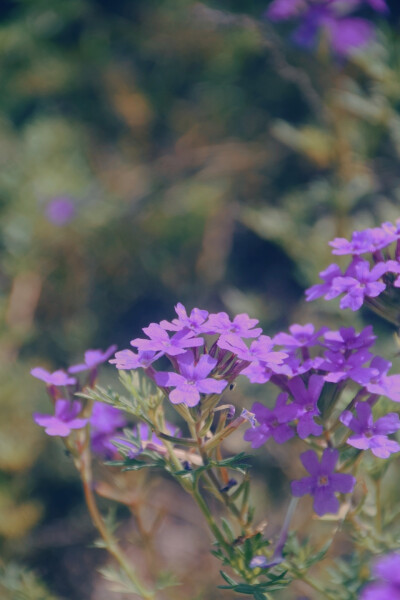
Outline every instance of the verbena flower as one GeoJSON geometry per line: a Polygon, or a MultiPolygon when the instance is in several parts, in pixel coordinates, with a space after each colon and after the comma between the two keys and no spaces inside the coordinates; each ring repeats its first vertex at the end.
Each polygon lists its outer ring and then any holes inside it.
{"type": "Polygon", "coordinates": [[[216,366],[218,361],[207,354],[200,356],[199,360],[196,364],[193,352],[189,350],[185,354],[178,356],[177,360],[180,373],[170,372],[159,372],[155,374],[155,380],[157,384],[163,387],[172,387],[176,388],[169,393],[169,399],[173,404],[183,403],[190,407],[195,406],[200,402],[200,393],[209,394],[220,394],[226,387],[227,381],[207,377],[216,366]]]}
{"type": "Polygon", "coordinates": [[[290,334],[283,332],[278,333],[273,340],[275,344],[281,345],[288,349],[309,348],[319,344],[319,339],[328,329],[326,326],[316,331],[313,324],[309,323],[305,325],[294,324],[289,327],[290,334]]]}
{"type": "Polygon", "coordinates": [[[324,360],[319,365],[320,369],[328,372],[324,377],[325,381],[335,383],[350,379],[362,385],[368,384],[372,378],[379,374],[378,369],[364,366],[373,356],[368,350],[362,349],[347,356],[341,352],[336,352],[327,350],[324,355],[324,360]]]}
{"type": "Polygon", "coordinates": [[[76,373],[81,372],[87,370],[92,370],[96,369],[99,365],[107,361],[109,358],[115,351],[117,347],[116,345],[111,345],[106,351],[96,350],[87,350],[84,355],[84,363],[79,364],[69,367],[68,372],[72,373],[76,373]]]}
{"type": "Polygon", "coordinates": [[[164,320],[160,322],[160,326],[165,329],[171,331],[180,331],[183,329],[188,329],[197,334],[201,333],[205,331],[204,324],[209,314],[208,311],[195,308],[191,311],[190,315],[188,315],[186,309],[181,302],[175,306],[175,310],[178,316],[178,319],[173,319],[171,322],[164,320]]]}
{"type": "Polygon", "coordinates": [[[127,425],[126,419],[120,410],[114,407],[101,402],[94,402],[90,419],[91,444],[94,453],[98,454],[104,457],[111,457],[116,451],[115,447],[112,443],[112,439],[114,438],[118,431],[127,425]]]}
{"type": "Polygon", "coordinates": [[[76,383],[76,379],[70,376],[62,370],[58,370],[52,373],[40,367],[35,367],[30,371],[31,375],[43,381],[49,385],[60,386],[72,385],[76,383]]]}
{"type": "Polygon", "coordinates": [[[396,240],[396,234],[388,228],[384,229],[378,227],[354,232],[350,241],[345,238],[336,238],[328,244],[333,248],[332,254],[341,255],[346,255],[359,256],[363,254],[376,252],[376,251],[384,248],[396,240]]]}
{"type": "Polygon", "coordinates": [[[337,513],[340,505],[338,500],[335,495],[336,492],[345,493],[349,493],[353,490],[356,480],[352,475],[348,474],[335,473],[334,470],[340,453],[335,449],[328,448],[324,450],[320,463],[316,453],[312,450],[307,451],[301,455],[301,460],[306,470],[310,473],[310,477],[306,477],[291,483],[292,494],[295,496],[312,495],[314,498],[314,510],[320,517],[327,513],[337,513]]]}
{"type": "Polygon", "coordinates": [[[360,333],[357,333],[353,327],[343,327],[338,330],[340,331],[329,331],[324,334],[324,340],[322,343],[323,346],[335,352],[345,353],[349,351],[356,350],[367,349],[373,345],[377,337],[373,333],[372,326],[369,325],[363,329],[360,333]]]}
{"type": "Polygon", "coordinates": [[[355,433],[347,439],[347,443],[352,446],[359,449],[364,450],[370,449],[373,454],[380,458],[388,458],[391,453],[400,451],[400,446],[396,441],[388,439],[387,435],[393,433],[400,429],[400,423],[399,416],[395,413],[390,413],[378,419],[374,423],[372,415],[372,410],[369,404],[365,402],[356,403],[357,418],[349,411],[345,411],[341,414],[340,421],[355,433]]]}
{"type": "Polygon", "coordinates": [[[259,320],[250,318],[245,312],[234,317],[232,322],[226,312],[221,312],[214,314],[210,314],[205,328],[207,333],[212,334],[227,334],[232,333],[244,338],[256,338],[260,336],[263,329],[254,327],[259,323],[259,320]]]}
{"type": "Polygon", "coordinates": [[[170,356],[176,356],[185,353],[188,348],[202,346],[205,341],[201,338],[193,338],[194,332],[186,329],[178,332],[170,338],[167,332],[159,324],[153,323],[143,329],[144,332],[150,339],[137,338],[131,341],[131,345],[138,348],[140,352],[147,351],[161,352],[170,356]]]}
{"type": "Polygon", "coordinates": [[[366,385],[366,389],[372,394],[383,395],[396,402],[400,402],[400,374],[388,375],[388,371],[393,364],[379,356],[375,356],[369,365],[376,370],[376,374],[372,376],[366,385]]]}
{"type": "Polygon", "coordinates": [[[277,398],[275,406],[272,410],[258,402],[254,403],[251,410],[254,414],[260,426],[249,428],[244,435],[244,440],[251,442],[252,449],[258,448],[266,442],[271,437],[279,444],[286,442],[294,436],[294,430],[287,424],[297,416],[298,408],[293,404],[287,404],[288,398],[288,393],[281,393],[277,398]]]}
{"type": "Polygon", "coordinates": [[[368,44],[374,38],[374,25],[365,19],[352,16],[353,11],[366,2],[373,10],[382,13],[388,12],[387,6],[384,0],[348,0],[344,2],[340,0],[316,0],[312,2],[305,0],[273,0],[265,14],[272,21],[276,22],[299,18],[300,24],[292,36],[295,42],[305,47],[310,47],[314,46],[321,31],[328,40],[335,54],[339,56],[346,56],[355,50],[368,44]]]}
{"type": "Polygon", "coordinates": [[[115,352],[115,358],[109,360],[109,364],[114,364],[118,370],[128,370],[140,368],[147,368],[154,362],[163,355],[163,352],[147,351],[140,351],[136,353],[128,349],[115,352]]]}
{"type": "Polygon", "coordinates": [[[367,586],[362,592],[360,600],[400,600],[400,553],[396,552],[393,552],[377,560],[373,568],[373,573],[377,579],[383,580],[367,586]]]}
{"type": "Polygon", "coordinates": [[[39,425],[45,428],[45,432],[51,436],[56,436],[65,437],[69,435],[72,430],[80,429],[84,427],[89,420],[86,418],[77,418],[82,409],[82,404],[78,401],[71,401],[63,399],[58,399],[55,403],[55,414],[51,415],[36,413],[33,414],[34,421],[39,425]]]}
{"type": "Polygon", "coordinates": [[[306,290],[306,301],[312,301],[316,299],[329,293],[331,289],[333,280],[338,277],[342,276],[342,272],[339,266],[335,264],[331,264],[327,269],[319,273],[320,278],[325,282],[322,284],[316,284],[306,290]]]}
{"type": "MultiPolygon", "coordinates": [[[[315,374],[310,377],[307,388],[302,378],[298,376],[291,379],[288,383],[288,387],[294,399],[294,404],[297,410],[297,432],[300,438],[304,439],[310,435],[319,436],[323,432],[323,427],[315,422],[314,418],[321,415],[317,405],[324,383],[324,377],[315,374]]],[[[292,410],[291,405],[286,408],[288,412],[292,410]]]]}
{"type": "Polygon", "coordinates": [[[72,221],[76,215],[76,209],[75,205],[73,201],[67,197],[58,197],[60,198],[55,198],[48,203],[45,209],[45,214],[47,219],[53,224],[57,226],[61,227],[66,225],[72,221]]]}

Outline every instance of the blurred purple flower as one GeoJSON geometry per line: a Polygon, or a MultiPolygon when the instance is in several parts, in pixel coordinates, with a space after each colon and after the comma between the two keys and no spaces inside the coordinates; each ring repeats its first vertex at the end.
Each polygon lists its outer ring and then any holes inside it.
{"type": "Polygon", "coordinates": [[[51,415],[36,413],[33,414],[34,421],[39,425],[45,428],[45,432],[51,436],[67,437],[71,432],[71,430],[80,429],[84,427],[88,421],[88,419],[76,418],[83,408],[79,401],[71,401],[63,399],[58,399],[55,404],[55,414],[51,415]]]}
{"type": "Polygon", "coordinates": [[[339,502],[334,492],[349,493],[353,490],[356,479],[350,474],[333,473],[340,453],[335,449],[326,448],[319,463],[317,453],[312,450],[307,451],[301,455],[301,460],[304,466],[311,476],[295,481],[291,483],[292,494],[297,497],[309,494],[314,496],[314,510],[320,517],[327,513],[337,513],[339,509],[339,502]]]}
{"type": "Polygon", "coordinates": [[[274,441],[281,444],[291,439],[294,435],[294,430],[287,424],[297,416],[298,408],[296,405],[292,404],[287,405],[288,394],[282,393],[278,395],[274,409],[270,409],[264,405],[258,402],[253,403],[252,410],[260,426],[248,429],[244,434],[244,440],[251,442],[252,448],[258,448],[262,445],[272,436],[274,441]]]}
{"type": "Polygon", "coordinates": [[[310,47],[314,46],[321,31],[326,35],[335,54],[339,56],[346,56],[356,49],[364,46],[374,38],[374,25],[365,19],[349,16],[355,10],[365,2],[374,10],[384,13],[388,10],[384,0],[342,0],[317,0],[311,3],[307,0],[274,0],[268,8],[265,14],[270,20],[276,22],[294,19],[300,19],[300,25],[295,31],[293,37],[295,42],[305,47],[310,47]]]}
{"type": "Polygon", "coordinates": [[[137,354],[130,350],[126,349],[115,353],[115,358],[109,360],[109,363],[114,364],[118,370],[128,370],[140,368],[147,368],[154,362],[163,355],[163,352],[147,351],[139,351],[137,354]]]}
{"type": "Polygon", "coordinates": [[[93,452],[102,456],[109,458],[113,456],[116,452],[116,448],[111,442],[118,429],[121,429],[126,426],[127,422],[123,414],[119,409],[101,402],[94,402],[90,419],[91,433],[91,441],[93,452]]]}
{"type": "Polygon", "coordinates": [[[76,383],[76,378],[71,377],[66,373],[62,370],[58,370],[52,373],[40,367],[35,367],[30,371],[31,375],[45,382],[49,385],[60,386],[72,385],[76,383]]]}
{"type": "Polygon", "coordinates": [[[111,345],[106,351],[96,350],[87,350],[84,355],[85,362],[83,363],[72,366],[67,370],[71,373],[76,373],[87,370],[91,370],[96,369],[97,366],[107,361],[107,360],[115,351],[117,347],[116,345],[111,345]]]}
{"type": "Polygon", "coordinates": [[[200,393],[211,394],[221,394],[228,382],[224,380],[218,380],[207,377],[217,364],[217,360],[207,354],[201,356],[197,364],[195,362],[193,352],[189,350],[184,354],[177,358],[180,374],[173,372],[159,372],[155,374],[155,380],[157,384],[163,387],[174,387],[175,389],[169,393],[169,399],[173,404],[183,403],[190,407],[195,406],[200,402],[200,393]]]}
{"type": "Polygon", "coordinates": [[[316,284],[312,286],[306,290],[306,301],[312,301],[326,294],[330,291],[333,280],[337,277],[342,276],[342,272],[340,268],[337,264],[331,264],[327,269],[319,273],[320,278],[324,280],[324,284],[316,284]]]}
{"type": "Polygon", "coordinates": [[[376,577],[383,580],[383,581],[370,584],[363,590],[359,600],[400,600],[400,554],[396,552],[393,552],[377,560],[373,568],[373,572],[376,577]]]}
{"type": "Polygon", "coordinates": [[[67,197],[61,197],[52,199],[47,205],[45,211],[46,218],[53,224],[57,226],[61,227],[66,225],[72,221],[76,215],[76,209],[75,205],[73,201],[67,197]]]}
{"type": "Polygon", "coordinates": [[[367,253],[373,253],[389,245],[396,240],[396,236],[390,227],[383,228],[377,227],[353,232],[351,242],[344,238],[336,238],[328,244],[333,248],[332,254],[341,255],[349,255],[358,256],[367,253]]]}
{"type": "Polygon", "coordinates": [[[352,446],[359,449],[364,450],[370,449],[373,454],[380,458],[388,458],[391,453],[400,451],[400,446],[396,441],[388,439],[387,435],[395,432],[400,429],[400,423],[399,416],[395,413],[390,413],[380,418],[374,423],[372,415],[372,410],[369,404],[364,402],[358,402],[355,407],[357,415],[357,418],[349,411],[344,411],[340,417],[340,421],[355,433],[347,439],[347,443],[352,446]]]}

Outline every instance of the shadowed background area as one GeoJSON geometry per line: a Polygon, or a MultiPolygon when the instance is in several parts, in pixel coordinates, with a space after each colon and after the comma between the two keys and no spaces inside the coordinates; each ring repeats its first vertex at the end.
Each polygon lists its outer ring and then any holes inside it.
{"type": "MultiPolygon", "coordinates": [[[[44,389],[28,375],[37,364],[53,370],[78,361],[86,348],[126,347],[147,323],[172,318],[176,301],[214,311],[249,312],[270,336],[293,322],[352,326],[361,316],[339,311],[338,302],[305,304],[304,293],[331,260],[328,240],[400,216],[400,45],[398,35],[399,6],[393,1],[389,19],[366,13],[378,26],[376,41],[349,61],[333,59],[323,42],[310,54],[292,45],[286,25],[270,25],[262,16],[268,5],[267,0],[198,2],[190,0],[6,0],[0,6],[0,315],[0,547],[7,569],[0,572],[6,595],[20,576],[17,564],[34,569],[49,588],[48,598],[101,600],[114,597],[95,569],[106,560],[102,551],[88,548],[94,537],[74,468],[57,440],[48,440],[30,418],[33,410],[47,411],[44,389]]],[[[156,480],[151,500],[146,496],[141,475],[131,479],[138,513],[120,512],[134,540],[140,527],[149,528],[159,514],[156,542],[161,554],[154,568],[175,570],[184,584],[170,592],[175,599],[210,600],[224,596],[217,590],[218,570],[209,554],[209,538],[197,513],[169,480],[156,480]]],[[[268,446],[268,452],[258,453],[254,463],[259,519],[278,514],[291,468],[280,449],[268,446]]],[[[255,395],[268,398],[268,390],[245,386],[231,394],[238,406],[250,406],[255,395]]],[[[148,570],[152,546],[132,556],[148,570]]],[[[42,598],[41,583],[29,580],[30,597],[42,598]]],[[[389,337],[392,331],[375,317],[374,326],[389,337]]],[[[116,382],[117,373],[110,367],[102,377],[116,382]]],[[[234,449],[249,449],[238,435],[234,449]]]]}

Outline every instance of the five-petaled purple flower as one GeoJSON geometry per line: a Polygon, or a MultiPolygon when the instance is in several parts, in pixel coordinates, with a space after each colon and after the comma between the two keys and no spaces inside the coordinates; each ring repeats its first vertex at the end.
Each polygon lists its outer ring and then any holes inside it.
{"type": "Polygon", "coordinates": [[[226,334],[233,333],[240,337],[249,338],[256,338],[260,336],[263,329],[255,327],[259,321],[251,318],[245,313],[240,314],[234,317],[232,322],[226,312],[222,312],[214,314],[210,314],[205,328],[205,332],[211,334],[226,334]]]}
{"type": "Polygon", "coordinates": [[[275,344],[281,345],[290,350],[293,350],[299,348],[308,348],[319,344],[319,337],[329,329],[324,327],[316,331],[313,324],[309,323],[305,325],[294,324],[289,327],[290,334],[283,332],[278,333],[273,340],[275,344]]]}
{"type": "Polygon", "coordinates": [[[165,320],[161,321],[160,326],[165,329],[171,331],[180,331],[183,329],[188,329],[197,334],[201,333],[205,331],[204,324],[209,314],[208,311],[195,308],[191,311],[190,315],[188,315],[186,309],[181,302],[175,306],[175,310],[178,316],[178,319],[174,319],[170,322],[165,320]]]}
{"type": "MultiPolygon", "coordinates": [[[[288,382],[288,387],[294,399],[294,404],[297,409],[297,432],[300,438],[304,439],[311,435],[317,436],[322,435],[323,427],[315,422],[314,418],[320,415],[317,405],[324,383],[324,377],[317,375],[311,375],[307,389],[303,380],[300,376],[295,377],[288,382]]],[[[291,404],[286,410],[291,409],[291,404]]]]}
{"type": "Polygon", "coordinates": [[[63,399],[58,399],[55,404],[55,414],[51,415],[36,413],[33,414],[34,421],[40,426],[45,427],[45,431],[48,435],[64,437],[68,436],[72,430],[83,428],[89,420],[86,418],[77,418],[82,409],[82,404],[78,401],[71,401],[63,399]]]}
{"type": "Polygon", "coordinates": [[[200,393],[209,394],[220,394],[226,387],[227,381],[207,377],[217,365],[217,360],[213,358],[208,354],[202,355],[196,364],[193,352],[189,350],[185,354],[178,356],[177,360],[179,368],[180,374],[173,372],[159,372],[155,374],[155,380],[157,384],[163,387],[172,387],[176,388],[169,393],[169,398],[173,404],[183,403],[190,407],[196,406],[200,400],[200,393]]]}
{"type": "Polygon", "coordinates": [[[291,483],[292,494],[297,497],[309,494],[314,497],[314,510],[320,517],[327,513],[337,513],[340,505],[338,500],[334,492],[349,493],[353,490],[356,480],[351,474],[333,473],[340,453],[335,449],[328,448],[324,450],[320,463],[315,451],[309,450],[301,455],[301,460],[304,466],[311,476],[295,481],[291,483]]]}
{"type": "Polygon", "coordinates": [[[128,370],[140,368],[147,368],[154,362],[163,355],[163,352],[147,351],[140,351],[136,353],[128,349],[123,350],[115,353],[115,358],[109,360],[109,363],[114,364],[118,370],[128,370]]]}
{"type": "Polygon", "coordinates": [[[258,448],[262,445],[272,436],[274,441],[281,444],[291,439],[294,435],[294,430],[287,424],[297,416],[298,409],[296,405],[292,404],[287,405],[288,393],[282,393],[278,395],[274,409],[270,409],[264,405],[258,402],[253,403],[252,410],[260,426],[249,428],[244,435],[244,440],[251,442],[252,448],[258,448]]]}
{"type": "Polygon", "coordinates": [[[364,589],[359,600],[400,600],[400,552],[393,552],[377,560],[373,568],[374,575],[382,581],[376,582],[369,585],[364,589]]]}
{"type": "Polygon", "coordinates": [[[344,411],[340,417],[340,421],[355,433],[347,439],[347,443],[352,446],[359,449],[364,450],[370,449],[373,454],[380,458],[388,458],[391,453],[400,451],[400,446],[396,441],[388,439],[387,435],[395,432],[400,429],[400,423],[399,416],[395,413],[390,413],[378,419],[374,423],[371,408],[369,403],[361,402],[356,405],[357,418],[349,411],[344,411]]]}
{"type": "Polygon", "coordinates": [[[191,347],[197,347],[205,345],[203,338],[193,338],[194,332],[186,329],[178,332],[170,338],[166,330],[162,328],[159,324],[153,323],[143,329],[144,333],[151,339],[136,338],[130,342],[132,346],[137,347],[141,351],[150,351],[159,352],[171,356],[175,356],[183,354],[191,347]]]}
{"type": "Polygon", "coordinates": [[[57,386],[61,386],[72,385],[76,383],[76,379],[70,376],[62,370],[58,370],[52,373],[40,367],[35,367],[30,371],[31,375],[43,381],[49,385],[57,386]]]}
{"type": "Polygon", "coordinates": [[[96,350],[87,350],[84,355],[85,362],[77,365],[72,366],[67,370],[71,373],[76,373],[81,372],[87,370],[93,370],[97,368],[97,366],[107,361],[110,356],[114,353],[117,347],[116,345],[111,345],[106,351],[96,350]]]}

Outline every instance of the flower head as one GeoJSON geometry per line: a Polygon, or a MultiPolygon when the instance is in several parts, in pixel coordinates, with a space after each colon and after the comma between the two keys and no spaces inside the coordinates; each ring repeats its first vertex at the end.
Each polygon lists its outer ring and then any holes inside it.
{"type": "Polygon", "coordinates": [[[45,210],[45,214],[48,220],[53,224],[57,226],[61,227],[66,225],[73,220],[76,214],[76,210],[75,205],[73,201],[67,197],[58,197],[60,198],[55,198],[48,203],[45,210]]]}
{"type": "Polygon", "coordinates": [[[161,321],[160,326],[165,329],[171,331],[180,331],[184,329],[192,330],[196,335],[205,331],[204,324],[209,314],[208,311],[195,308],[191,311],[190,315],[188,315],[186,309],[181,302],[174,307],[178,317],[170,322],[165,320],[161,321]]]}
{"type": "Polygon", "coordinates": [[[112,457],[116,451],[115,447],[112,443],[112,440],[115,436],[118,430],[126,426],[127,422],[124,416],[120,410],[114,407],[101,402],[94,402],[90,419],[91,433],[91,443],[93,451],[101,456],[112,457]]]}
{"type": "Polygon", "coordinates": [[[375,583],[368,585],[363,591],[359,600],[400,600],[400,552],[393,552],[377,560],[373,568],[373,572],[376,577],[381,580],[375,583]]]}
{"type": "Polygon", "coordinates": [[[301,460],[306,470],[310,473],[310,477],[306,477],[291,483],[292,492],[294,496],[302,496],[310,493],[314,498],[314,510],[320,517],[327,513],[337,513],[339,509],[339,502],[335,495],[336,492],[345,493],[349,493],[353,490],[355,483],[355,479],[352,475],[339,473],[333,473],[338,459],[339,453],[336,449],[326,448],[319,463],[317,453],[312,450],[307,451],[301,455],[301,460]]]}
{"type": "Polygon", "coordinates": [[[170,338],[166,330],[162,328],[159,324],[153,323],[143,329],[144,333],[150,338],[146,339],[137,338],[131,341],[131,345],[138,348],[141,352],[146,351],[161,352],[160,357],[163,353],[172,356],[177,356],[186,352],[187,348],[203,346],[205,341],[201,338],[194,338],[194,331],[186,330],[179,331],[170,338]]]}
{"type": "Polygon", "coordinates": [[[72,385],[76,383],[76,379],[70,376],[62,370],[58,370],[52,373],[40,367],[36,367],[30,371],[31,375],[43,381],[49,385],[60,386],[72,385]]]}
{"type": "Polygon", "coordinates": [[[252,448],[257,448],[262,445],[271,437],[278,443],[283,443],[294,437],[294,430],[287,424],[297,416],[298,408],[293,404],[287,404],[288,394],[282,392],[277,398],[275,406],[272,410],[259,402],[255,402],[251,409],[259,423],[259,427],[253,427],[247,430],[244,435],[244,440],[251,442],[252,448]]]}
{"type": "Polygon", "coordinates": [[[317,405],[324,383],[324,377],[317,375],[311,375],[307,388],[302,378],[299,376],[292,378],[288,383],[288,387],[294,399],[294,404],[297,409],[297,417],[298,421],[297,428],[297,432],[300,438],[304,439],[310,435],[319,436],[323,430],[322,426],[315,423],[314,418],[320,415],[317,405]]]}
{"type": "Polygon", "coordinates": [[[155,374],[155,380],[157,384],[163,387],[171,387],[176,388],[169,393],[169,398],[173,404],[183,403],[190,407],[195,406],[200,402],[200,393],[209,394],[220,394],[226,387],[228,381],[215,379],[208,376],[217,364],[217,360],[213,358],[208,354],[202,355],[196,364],[193,352],[189,350],[185,354],[181,355],[177,358],[180,373],[170,372],[159,372],[155,374]]]}
{"type": "Polygon", "coordinates": [[[136,353],[128,349],[114,353],[116,357],[108,361],[115,365],[118,370],[128,370],[140,368],[147,368],[154,362],[163,355],[163,352],[156,352],[151,350],[147,351],[140,351],[136,353]]]}
{"type": "Polygon", "coordinates": [[[89,420],[87,419],[77,418],[82,409],[82,404],[78,401],[71,401],[63,399],[58,399],[55,404],[55,414],[51,415],[36,413],[33,414],[34,421],[40,426],[45,427],[45,431],[48,435],[64,437],[68,436],[72,430],[83,428],[89,420]]]}
{"type": "Polygon", "coordinates": [[[352,446],[359,449],[364,450],[370,449],[373,454],[380,458],[388,458],[391,453],[400,451],[400,446],[396,441],[388,439],[388,434],[391,434],[400,429],[400,423],[399,416],[395,413],[390,413],[380,418],[374,424],[371,407],[369,403],[361,402],[356,405],[357,418],[349,411],[344,411],[340,417],[340,421],[355,433],[347,439],[347,443],[352,446]]]}
{"type": "Polygon", "coordinates": [[[110,356],[114,353],[117,347],[116,345],[111,345],[106,351],[96,350],[87,350],[84,355],[84,363],[72,366],[67,370],[71,373],[76,373],[87,370],[94,370],[99,365],[107,361],[110,356]]]}

